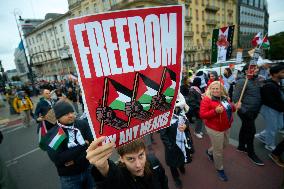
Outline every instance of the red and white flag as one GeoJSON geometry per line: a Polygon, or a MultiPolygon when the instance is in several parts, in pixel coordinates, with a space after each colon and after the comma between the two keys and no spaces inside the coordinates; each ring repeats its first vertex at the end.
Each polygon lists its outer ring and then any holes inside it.
{"type": "Polygon", "coordinates": [[[261,44],[262,42],[262,33],[260,32],[258,33],[254,36],[254,37],[251,42],[252,46],[256,47],[257,46],[261,44]]]}

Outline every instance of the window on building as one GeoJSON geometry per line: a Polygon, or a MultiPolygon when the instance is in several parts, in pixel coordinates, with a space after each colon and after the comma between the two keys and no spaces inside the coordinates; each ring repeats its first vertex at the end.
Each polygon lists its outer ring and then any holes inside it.
{"type": "Polygon", "coordinates": [[[196,20],[199,20],[198,15],[198,9],[196,9],[196,20]]]}
{"type": "Polygon", "coordinates": [[[29,45],[31,45],[31,42],[30,38],[28,39],[29,45]]]}
{"type": "Polygon", "coordinates": [[[199,0],[195,0],[195,4],[198,5],[199,0]]]}
{"type": "Polygon", "coordinates": [[[66,46],[66,41],[64,36],[62,38],[64,46],[65,44],[66,46]]]}
{"type": "Polygon", "coordinates": [[[205,14],[203,10],[202,12],[202,21],[206,20],[205,19],[205,14]]]}
{"type": "Polygon", "coordinates": [[[202,0],[202,6],[204,6],[204,0],[202,0]]]}
{"type": "Polygon", "coordinates": [[[63,26],[64,25],[60,24],[60,31],[63,32],[63,26]]]}
{"type": "Polygon", "coordinates": [[[49,29],[50,35],[51,36],[53,36],[53,33],[51,29],[49,29]]]}
{"type": "Polygon", "coordinates": [[[205,27],[206,26],[202,25],[202,32],[205,32],[205,27]]]}
{"type": "Polygon", "coordinates": [[[55,42],[56,41],[52,40],[52,47],[55,48],[55,42]]]}
{"type": "Polygon", "coordinates": [[[200,25],[196,24],[196,32],[199,33],[199,26],[200,25]]]}
{"type": "Polygon", "coordinates": [[[57,46],[60,46],[60,40],[61,39],[57,38],[57,46]]]}
{"type": "Polygon", "coordinates": [[[98,12],[98,8],[96,3],[94,3],[93,8],[95,13],[98,12]]]}
{"type": "Polygon", "coordinates": [[[89,14],[89,7],[86,7],[85,12],[87,14],[89,14]]]}
{"type": "Polygon", "coordinates": [[[54,28],[55,35],[56,34],[58,34],[56,25],[54,28]]]}
{"type": "Polygon", "coordinates": [[[192,16],[192,8],[190,8],[190,12],[189,13],[191,18],[192,16]]]}

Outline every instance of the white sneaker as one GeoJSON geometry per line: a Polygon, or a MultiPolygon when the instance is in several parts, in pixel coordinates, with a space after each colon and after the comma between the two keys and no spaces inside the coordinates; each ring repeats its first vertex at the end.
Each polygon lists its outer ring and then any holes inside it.
{"type": "Polygon", "coordinates": [[[200,139],[204,138],[202,137],[204,136],[200,133],[195,133],[194,131],[195,136],[200,139]]]}
{"type": "Polygon", "coordinates": [[[256,134],[255,135],[256,140],[257,139],[261,142],[265,144],[265,137],[263,136],[259,133],[258,133],[256,134]]]}
{"type": "Polygon", "coordinates": [[[277,146],[271,145],[265,145],[265,149],[266,149],[272,152],[276,147],[277,146]]]}

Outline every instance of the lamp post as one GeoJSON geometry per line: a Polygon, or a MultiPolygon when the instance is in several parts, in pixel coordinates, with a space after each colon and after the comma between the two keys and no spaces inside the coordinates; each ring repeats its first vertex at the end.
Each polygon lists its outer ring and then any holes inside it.
{"type": "Polygon", "coordinates": [[[19,20],[22,21],[23,21],[23,20],[19,14],[20,13],[16,12],[16,8],[13,13],[15,18],[16,23],[20,38],[22,45],[23,50],[25,59],[28,69],[28,77],[31,83],[32,83],[32,87],[34,91],[34,80],[32,70],[32,68],[28,61],[28,58],[27,57],[25,48],[24,43],[21,32],[17,19],[17,15],[19,16],[19,20]]]}

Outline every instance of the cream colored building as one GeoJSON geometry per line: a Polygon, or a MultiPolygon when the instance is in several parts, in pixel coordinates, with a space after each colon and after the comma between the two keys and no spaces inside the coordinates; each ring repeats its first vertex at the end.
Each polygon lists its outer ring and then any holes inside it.
{"type": "Polygon", "coordinates": [[[58,14],[51,16],[53,17],[48,18],[48,13],[45,20],[30,32],[25,35],[25,38],[28,49],[29,55],[29,60],[33,67],[38,80],[42,79],[46,80],[50,80],[61,79],[70,72],[75,71],[73,63],[67,42],[67,32],[65,26],[65,22],[70,16],[70,11],[65,14],[58,14]]]}

